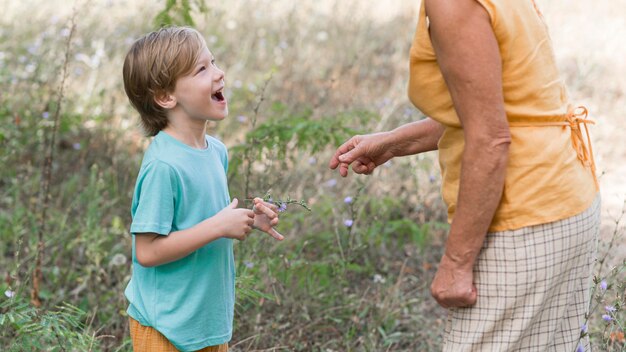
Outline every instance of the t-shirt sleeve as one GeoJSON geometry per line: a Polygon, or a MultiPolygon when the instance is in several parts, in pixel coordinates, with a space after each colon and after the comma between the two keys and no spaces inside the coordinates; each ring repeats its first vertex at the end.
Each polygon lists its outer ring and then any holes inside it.
{"type": "MultiPolygon", "coordinates": [[[[497,4],[492,0],[476,0],[487,12],[490,18],[491,23],[493,28],[495,28],[497,20],[497,4]]],[[[508,1],[510,0],[505,0],[508,1]]]]}
{"type": "Polygon", "coordinates": [[[156,160],[150,163],[140,172],[139,179],[136,186],[133,203],[133,215],[130,232],[133,234],[150,232],[164,235],[168,235],[171,231],[175,213],[177,181],[175,170],[169,165],[160,161],[156,160]]]}
{"type": "Polygon", "coordinates": [[[218,139],[214,137],[209,137],[209,142],[213,144],[218,151],[225,173],[228,173],[228,151],[226,145],[218,139]]]}

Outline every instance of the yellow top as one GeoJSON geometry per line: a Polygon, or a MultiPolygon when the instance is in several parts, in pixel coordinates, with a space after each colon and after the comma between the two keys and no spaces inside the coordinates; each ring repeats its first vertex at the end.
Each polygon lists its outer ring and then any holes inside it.
{"type": "MultiPolygon", "coordinates": [[[[488,231],[503,231],[560,220],[582,212],[591,204],[597,191],[592,155],[583,139],[580,127],[592,121],[586,119],[586,108],[575,110],[570,107],[564,83],[559,76],[548,31],[542,16],[532,0],[476,0],[487,10],[499,46],[502,63],[504,105],[512,136],[503,194],[488,231]]],[[[449,222],[454,216],[459,188],[461,160],[464,147],[464,135],[447,87],[440,71],[429,35],[428,24],[423,0],[410,56],[409,96],[416,108],[445,126],[445,130],[438,144],[440,165],[442,170],[442,194],[448,208],[449,222]]]]}

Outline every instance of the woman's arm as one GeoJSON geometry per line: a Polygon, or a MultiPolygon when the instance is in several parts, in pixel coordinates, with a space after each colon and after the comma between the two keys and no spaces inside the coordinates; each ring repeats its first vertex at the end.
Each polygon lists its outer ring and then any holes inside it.
{"type": "Polygon", "coordinates": [[[431,291],[436,300],[444,307],[473,305],[476,300],[476,290],[473,284],[472,270],[501,197],[508,158],[508,148],[511,140],[504,108],[501,59],[498,45],[487,11],[475,0],[425,0],[430,23],[430,34],[439,64],[464,131],[465,145],[462,157],[460,186],[455,216],[452,222],[445,252],[431,287],[431,291]]]}
{"type": "Polygon", "coordinates": [[[358,135],[353,137],[339,147],[329,163],[331,169],[339,168],[341,176],[347,176],[350,163],[354,172],[360,174],[369,174],[378,166],[394,157],[410,155],[437,149],[437,143],[443,133],[444,127],[434,120],[428,118],[403,125],[391,131],[364,135],[358,135]]]}

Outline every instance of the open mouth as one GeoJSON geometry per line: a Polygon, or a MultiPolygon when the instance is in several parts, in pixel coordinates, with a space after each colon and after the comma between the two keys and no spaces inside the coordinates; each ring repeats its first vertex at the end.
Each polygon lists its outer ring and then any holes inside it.
{"type": "Polygon", "coordinates": [[[219,90],[211,95],[211,99],[215,101],[220,102],[224,101],[224,97],[223,94],[222,89],[219,90]]]}

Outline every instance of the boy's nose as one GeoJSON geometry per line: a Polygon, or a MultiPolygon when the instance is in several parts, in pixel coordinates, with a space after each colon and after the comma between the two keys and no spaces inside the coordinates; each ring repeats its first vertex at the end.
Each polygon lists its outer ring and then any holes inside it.
{"type": "Polygon", "coordinates": [[[215,81],[219,82],[225,79],[225,73],[221,69],[217,68],[216,74],[214,78],[215,80],[215,81]]]}

